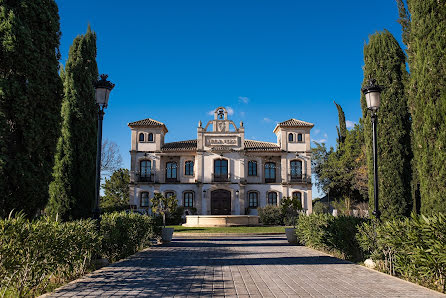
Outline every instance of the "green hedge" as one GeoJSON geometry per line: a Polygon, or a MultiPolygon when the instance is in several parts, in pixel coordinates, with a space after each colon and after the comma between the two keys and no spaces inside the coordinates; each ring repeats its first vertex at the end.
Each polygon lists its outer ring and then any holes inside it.
{"type": "Polygon", "coordinates": [[[280,206],[270,205],[266,205],[265,207],[261,207],[257,208],[260,222],[263,224],[268,225],[283,225],[284,223],[284,216],[282,212],[282,208],[280,206]]]}
{"type": "Polygon", "coordinates": [[[372,222],[366,223],[361,226],[357,238],[361,247],[367,256],[378,262],[378,269],[393,275],[400,276],[407,279],[446,293],[446,287],[445,283],[446,275],[446,214],[439,214],[431,216],[414,216],[404,219],[387,221],[382,223],[372,222]]]}
{"type": "Polygon", "coordinates": [[[300,216],[297,221],[296,234],[301,244],[329,252],[340,258],[355,261],[362,261],[370,257],[377,263],[378,269],[387,273],[398,276],[442,292],[446,293],[445,283],[446,275],[446,215],[440,214],[433,216],[412,216],[412,218],[398,219],[382,222],[366,219],[344,216],[335,217],[328,214],[312,214],[308,216],[300,216]]]}
{"type": "Polygon", "coordinates": [[[329,214],[312,214],[308,216],[304,215],[299,216],[296,227],[296,234],[300,243],[317,249],[321,249],[329,252],[341,258],[354,261],[358,261],[362,259],[362,253],[355,236],[357,234],[359,225],[365,220],[363,219],[354,217],[342,216],[335,217],[329,214]]]}
{"type": "Polygon", "coordinates": [[[83,275],[87,270],[91,269],[91,261],[93,257],[99,254],[113,261],[125,257],[150,244],[150,238],[155,238],[159,231],[154,225],[151,218],[143,215],[122,213],[103,214],[101,236],[97,234],[96,223],[92,220],[80,220],[69,222],[60,222],[47,218],[31,221],[20,215],[7,219],[0,219],[0,296],[13,297],[33,296],[45,292],[55,286],[83,275]]]}
{"type": "Polygon", "coordinates": [[[116,213],[104,214],[102,217],[101,225],[102,243],[102,255],[110,261],[113,262],[126,257],[150,245],[150,241],[156,238],[160,233],[160,229],[156,226],[152,217],[138,214],[137,213],[115,212],[116,213]]]}

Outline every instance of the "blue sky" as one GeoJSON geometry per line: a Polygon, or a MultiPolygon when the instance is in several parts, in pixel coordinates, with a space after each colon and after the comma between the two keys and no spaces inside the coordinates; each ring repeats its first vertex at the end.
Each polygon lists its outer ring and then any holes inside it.
{"type": "MultiPolygon", "coordinates": [[[[98,60],[99,73],[109,73],[109,79],[117,85],[112,92],[104,123],[104,136],[119,145],[124,167],[130,167],[130,131],[126,123],[149,117],[166,123],[169,130],[166,142],[196,138],[196,129],[199,119],[205,123],[212,117],[207,113],[218,106],[230,107],[232,119],[238,124],[240,120],[245,121],[245,138],[275,142],[275,136],[272,132],[277,122],[295,118],[314,123],[312,139],[326,142],[330,146],[336,143],[337,112],[333,99],[343,107],[348,121],[357,122],[361,115],[359,99],[362,79],[363,47],[370,34],[387,28],[401,42],[401,28],[397,22],[398,16],[396,1],[383,0],[367,1],[291,1],[238,0],[212,1],[208,0],[148,1],[79,1],[58,0],[61,22],[61,63],[65,63],[73,39],[86,31],[88,22],[97,34],[98,60]]],[[[321,194],[316,191],[313,198],[321,194]]]]}

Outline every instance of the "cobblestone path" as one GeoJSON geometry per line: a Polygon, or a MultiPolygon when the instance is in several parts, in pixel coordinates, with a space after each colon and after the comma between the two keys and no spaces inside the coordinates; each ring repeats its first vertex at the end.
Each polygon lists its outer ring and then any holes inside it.
{"type": "Polygon", "coordinates": [[[227,236],[225,237],[175,237],[173,242],[167,245],[156,246],[146,250],[128,259],[97,271],[56,291],[50,297],[78,297],[82,296],[93,297],[103,296],[194,297],[200,296],[205,297],[217,296],[226,297],[363,297],[446,297],[441,294],[407,282],[326,255],[305,247],[289,245],[283,236],[227,236]]]}

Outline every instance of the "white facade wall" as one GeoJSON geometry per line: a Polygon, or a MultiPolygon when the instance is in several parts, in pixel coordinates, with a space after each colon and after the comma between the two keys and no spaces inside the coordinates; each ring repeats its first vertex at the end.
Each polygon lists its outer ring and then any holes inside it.
{"type": "Polygon", "coordinates": [[[278,204],[282,198],[292,196],[293,192],[301,192],[303,207],[308,213],[312,213],[312,203],[311,180],[292,181],[290,166],[291,161],[298,160],[302,162],[302,171],[303,177],[311,177],[311,161],[310,132],[312,124],[303,122],[301,126],[285,126],[289,121],[294,120],[292,124],[299,120],[292,119],[285,121],[283,127],[279,124],[274,131],[277,136],[278,144],[245,140],[243,122],[238,128],[232,121],[227,119],[227,111],[223,108],[217,108],[213,119],[204,128],[200,123],[197,129],[197,140],[164,144],[164,139],[167,129],[164,124],[148,119],[128,124],[132,130],[131,151],[131,167],[130,204],[137,209],[150,209],[141,205],[141,193],[147,192],[150,198],[157,192],[165,193],[172,192],[176,195],[179,205],[183,205],[184,192],[194,192],[194,206],[199,214],[211,214],[212,194],[213,190],[225,190],[230,192],[230,213],[235,215],[246,214],[256,214],[257,210],[253,208],[248,208],[248,193],[254,191],[258,193],[259,207],[267,205],[267,196],[269,192],[277,192],[278,204]],[[214,178],[214,163],[215,159],[226,159],[228,163],[229,180],[224,182],[216,182],[214,178]],[[148,181],[143,181],[139,178],[141,161],[150,160],[153,177],[148,181]],[[274,162],[276,166],[276,181],[266,184],[264,168],[266,162],[274,162]],[[166,181],[166,166],[167,162],[177,162],[177,181],[166,181]],[[257,176],[248,176],[248,161],[257,161],[257,176]],[[186,161],[194,161],[194,175],[185,175],[185,165],[186,161]],[[153,141],[147,142],[149,132],[153,135],[153,141]],[[146,141],[140,141],[139,136],[143,132],[146,141]],[[293,134],[293,142],[289,141],[289,133],[293,134]],[[301,141],[297,141],[299,133],[301,141]]]}

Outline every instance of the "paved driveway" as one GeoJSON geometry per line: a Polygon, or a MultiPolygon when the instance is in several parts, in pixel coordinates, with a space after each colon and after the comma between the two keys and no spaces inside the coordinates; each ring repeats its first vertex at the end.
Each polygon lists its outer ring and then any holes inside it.
{"type": "Polygon", "coordinates": [[[419,286],[331,257],[309,248],[288,245],[283,236],[227,236],[225,237],[176,237],[171,244],[153,247],[142,252],[128,259],[97,271],[87,277],[70,284],[58,290],[52,297],[93,296],[130,296],[171,297],[201,296],[250,297],[437,297],[445,296],[419,286]]]}

